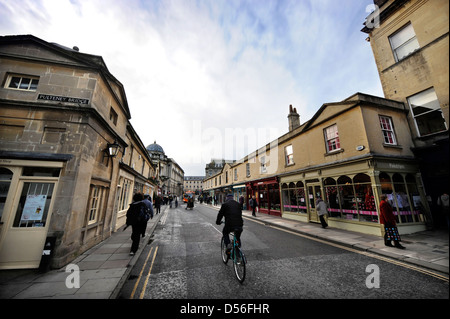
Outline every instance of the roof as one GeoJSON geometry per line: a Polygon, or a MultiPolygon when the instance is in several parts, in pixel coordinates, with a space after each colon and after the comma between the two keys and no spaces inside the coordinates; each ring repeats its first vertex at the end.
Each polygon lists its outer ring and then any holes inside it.
{"type": "Polygon", "coordinates": [[[147,146],[146,148],[148,152],[159,152],[163,154],[165,154],[164,150],[163,149],[160,145],[156,143],[156,140],[154,143],[147,146]]]}

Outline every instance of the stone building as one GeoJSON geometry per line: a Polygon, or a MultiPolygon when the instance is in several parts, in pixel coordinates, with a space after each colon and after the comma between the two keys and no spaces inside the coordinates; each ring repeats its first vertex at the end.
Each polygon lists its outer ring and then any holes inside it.
{"type": "Polygon", "coordinates": [[[367,33],[367,39],[370,43],[378,70],[385,98],[402,102],[407,106],[408,122],[411,128],[413,143],[412,149],[415,158],[419,160],[422,175],[431,206],[436,227],[445,223],[436,205],[438,196],[445,192],[449,193],[449,137],[448,133],[449,119],[449,2],[445,0],[374,0],[377,9],[367,17],[364,28],[360,31],[367,33]]]}
{"type": "Polygon", "coordinates": [[[408,233],[424,230],[430,220],[428,207],[418,164],[411,149],[413,145],[404,104],[399,102],[360,93],[356,93],[343,101],[324,104],[311,119],[301,124],[294,108],[290,108],[289,125],[290,131],[231,165],[227,164],[220,173],[205,179],[204,186],[206,190],[218,193],[233,193],[236,198],[244,194],[246,206],[251,197],[255,196],[258,202],[259,212],[307,222],[319,222],[315,206],[318,196],[329,202],[329,213],[328,224],[333,227],[378,235],[382,234],[378,216],[379,198],[381,194],[387,194],[395,211],[401,233],[408,233]]]}
{"type": "Polygon", "coordinates": [[[146,149],[156,170],[155,178],[158,184],[158,195],[166,196],[170,195],[175,196],[181,198],[183,190],[184,172],[180,165],[172,158],[167,157],[165,153],[163,148],[155,142],[147,146],[146,149]]]}
{"type": "Polygon", "coordinates": [[[30,35],[0,37],[0,208],[0,268],[39,268],[44,246],[47,242],[51,244],[52,266],[60,267],[73,260],[76,256],[110,236],[120,221],[119,211],[125,209],[131,200],[133,190],[149,192],[154,188],[149,177],[154,176],[154,169],[145,148],[129,122],[131,115],[123,85],[109,71],[101,56],[82,53],[76,48],[71,49],[55,43],[50,43],[30,35]]]}

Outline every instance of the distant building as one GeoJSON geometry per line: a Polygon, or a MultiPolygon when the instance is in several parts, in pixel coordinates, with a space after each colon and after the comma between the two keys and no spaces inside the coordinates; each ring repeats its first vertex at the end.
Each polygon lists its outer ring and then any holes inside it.
{"type": "Polygon", "coordinates": [[[184,172],[182,168],[177,164],[175,160],[166,156],[163,148],[155,142],[147,146],[146,148],[153,164],[156,168],[154,178],[158,184],[158,195],[166,196],[171,195],[181,197],[183,190],[184,172]]]}
{"type": "Polygon", "coordinates": [[[234,160],[216,159],[211,159],[211,162],[207,164],[206,163],[205,171],[205,175],[206,177],[210,177],[216,174],[222,170],[225,164],[231,164],[235,162],[234,160]]]}
{"type": "Polygon", "coordinates": [[[202,193],[203,189],[203,184],[204,176],[185,176],[184,179],[184,184],[183,189],[184,187],[184,192],[191,191],[196,193],[197,195],[202,193]]]}

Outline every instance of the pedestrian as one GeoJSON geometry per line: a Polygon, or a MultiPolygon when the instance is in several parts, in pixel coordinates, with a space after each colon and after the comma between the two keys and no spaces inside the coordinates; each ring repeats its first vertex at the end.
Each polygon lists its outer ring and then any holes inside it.
{"type": "Polygon", "coordinates": [[[136,193],[133,197],[133,201],[130,206],[127,212],[126,226],[124,230],[131,225],[132,229],[131,239],[132,241],[132,245],[130,251],[130,255],[134,255],[139,247],[140,236],[142,232],[142,219],[143,219],[147,209],[145,204],[143,201],[144,197],[142,193],[136,193]]]}
{"type": "Polygon", "coordinates": [[[256,217],[256,209],[258,205],[257,201],[255,196],[251,196],[253,197],[250,200],[250,204],[249,202],[251,209],[252,207],[252,216],[256,217]]]}
{"type": "Polygon", "coordinates": [[[144,197],[143,203],[145,204],[147,208],[145,220],[143,221],[142,222],[142,227],[141,234],[144,239],[146,231],[148,220],[153,218],[154,212],[152,203],[151,198],[147,193],[144,197]]]}
{"type": "Polygon", "coordinates": [[[394,247],[401,249],[405,249],[405,247],[400,244],[401,238],[398,231],[396,224],[396,219],[393,213],[392,208],[388,201],[387,196],[383,194],[380,198],[381,202],[380,203],[380,224],[384,225],[385,232],[384,236],[385,246],[393,247],[391,241],[394,241],[394,247]]]}
{"type": "Polygon", "coordinates": [[[319,196],[316,202],[316,207],[317,213],[321,222],[322,228],[327,228],[328,226],[327,221],[326,223],[325,217],[327,214],[327,208],[328,206],[326,202],[320,197],[319,196]]]}
{"type": "Polygon", "coordinates": [[[450,228],[449,216],[450,212],[449,203],[449,197],[448,192],[444,192],[443,194],[438,197],[437,203],[441,210],[441,212],[445,219],[447,223],[447,227],[450,228]]]}
{"type": "Polygon", "coordinates": [[[241,210],[243,210],[244,201],[244,197],[241,195],[239,198],[239,202],[241,210]]]}
{"type": "Polygon", "coordinates": [[[159,214],[160,213],[161,201],[162,201],[160,196],[158,194],[155,198],[154,206],[156,211],[155,214],[159,214]]]}
{"type": "Polygon", "coordinates": [[[240,247],[241,245],[241,241],[240,237],[242,233],[243,229],[243,224],[242,211],[238,202],[233,199],[233,194],[226,195],[226,201],[222,204],[216,219],[216,224],[220,226],[223,216],[225,219],[225,225],[222,232],[225,245],[227,246],[227,250],[230,251],[231,247],[231,243],[229,237],[229,232],[234,232],[240,247]]]}

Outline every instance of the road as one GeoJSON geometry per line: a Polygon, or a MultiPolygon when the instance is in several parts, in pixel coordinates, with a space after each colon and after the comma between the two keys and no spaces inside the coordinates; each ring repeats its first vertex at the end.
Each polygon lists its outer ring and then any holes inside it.
{"type": "Polygon", "coordinates": [[[234,276],[231,263],[223,264],[220,255],[221,226],[215,225],[217,209],[197,204],[194,210],[185,210],[183,206],[166,210],[166,214],[162,217],[152,239],[132,271],[129,279],[121,291],[120,298],[131,299],[239,299],[250,301],[257,299],[441,299],[449,299],[448,282],[414,270],[349,249],[307,238],[301,235],[277,229],[245,218],[242,238],[242,246],[247,258],[247,275],[244,283],[240,285],[234,276]]]}

